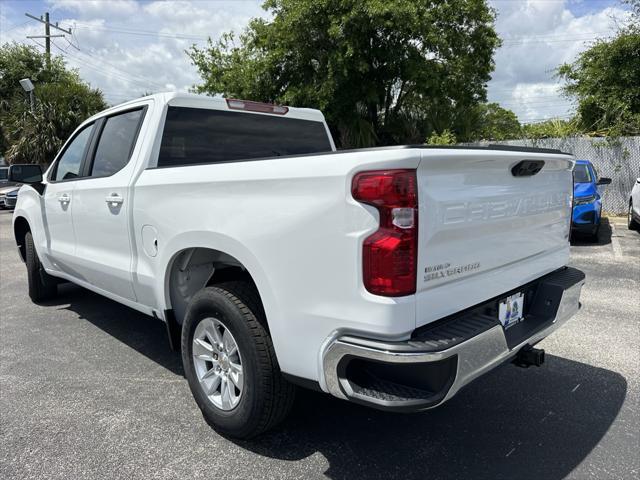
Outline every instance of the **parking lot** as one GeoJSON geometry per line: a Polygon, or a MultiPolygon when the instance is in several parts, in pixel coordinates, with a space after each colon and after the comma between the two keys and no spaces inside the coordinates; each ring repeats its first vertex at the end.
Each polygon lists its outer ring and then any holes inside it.
{"type": "Polygon", "coordinates": [[[520,369],[508,364],[478,380],[442,407],[422,414],[406,415],[379,412],[312,392],[300,392],[292,415],[281,427],[250,442],[233,442],[218,435],[203,421],[184,379],[179,355],[168,350],[164,324],[73,285],[63,285],[58,300],[42,307],[30,303],[26,291],[26,273],[15,249],[11,229],[11,212],[1,211],[0,220],[0,479],[88,478],[131,479],[221,478],[440,479],[452,478],[511,479],[631,479],[640,476],[640,239],[640,233],[628,231],[622,219],[604,223],[598,244],[577,241],[572,248],[572,264],[586,272],[588,281],[583,290],[581,312],[559,331],[540,344],[547,352],[547,362],[540,368],[520,369]]]}

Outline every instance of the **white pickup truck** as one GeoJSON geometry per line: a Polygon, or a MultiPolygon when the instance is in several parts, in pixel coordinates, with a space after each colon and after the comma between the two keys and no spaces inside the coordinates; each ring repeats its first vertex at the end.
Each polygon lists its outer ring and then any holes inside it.
{"type": "Polygon", "coordinates": [[[509,360],[523,366],[542,364],[545,352],[532,347],[577,312],[585,274],[568,266],[573,157],[557,151],[490,147],[486,148],[406,146],[337,151],[320,111],[167,92],[150,96],[108,109],[85,121],[70,137],[44,176],[37,165],[13,165],[9,177],[23,184],[12,221],[16,241],[27,268],[30,298],[37,303],[56,294],[58,282],[69,281],[166,322],[171,347],[181,350],[185,374],[199,408],[211,425],[227,435],[248,438],[274,426],[290,410],[296,383],[371,407],[399,411],[420,411],[440,405],[478,376],[509,360]]]}

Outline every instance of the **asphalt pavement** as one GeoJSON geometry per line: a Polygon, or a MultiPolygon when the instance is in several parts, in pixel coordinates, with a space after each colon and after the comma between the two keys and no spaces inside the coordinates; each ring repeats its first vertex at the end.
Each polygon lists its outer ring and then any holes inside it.
{"type": "Polygon", "coordinates": [[[253,479],[257,478],[402,479],[637,479],[640,475],[640,233],[628,231],[620,219],[604,225],[598,243],[576,242],[572,249],[572,264],[586,272],[588,280],[583,290],[581,312],[539,345],[547,351],[547,362],[540,368],[521,369],[508,364],[477,380],[448,403],[432,411],[412,415],[384,413],[341,401],[320,393],[300,391],[292,415],[281,427],[252,441],[232,441],[217,434],[203,421],[184,379],[179,355],[169,350],[164,324],[74,285],[62,285],[57,300],[39,307],[28,300],[25,269],[14,247],[9,211],[0,212],[0,479],[253,479]]]}

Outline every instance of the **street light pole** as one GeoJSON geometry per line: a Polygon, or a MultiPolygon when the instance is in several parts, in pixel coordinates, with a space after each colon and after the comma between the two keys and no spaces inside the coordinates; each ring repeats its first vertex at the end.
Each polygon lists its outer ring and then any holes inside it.
{"type": "Polygon", "coordinates": [[[35,99],[34,92],[35,88],[32,82],[29,78],[25,78],[20,80],[19,82],[25,92],[29,94],[30,106],[30,110],[33,114],[35,107],[35,99]]]}

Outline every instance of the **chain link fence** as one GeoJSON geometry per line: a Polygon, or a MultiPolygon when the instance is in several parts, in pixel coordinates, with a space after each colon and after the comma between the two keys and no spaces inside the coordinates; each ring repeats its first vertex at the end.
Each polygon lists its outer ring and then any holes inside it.
{"type": "Polygon", "coordinates": [[[490,143],[507,145],[557,149],[574,155],[576,159],[585,159],[591,161],[601,177],[611,177],[612,184],[599,187],[603,201],[603,210],[610,214],[626,214],[628,208],[629,196],[636,179],[640,177],[640,137],[634,137],[622,137],[615,139],[591,138],[581,137],[513,140],[490,143]]]}

